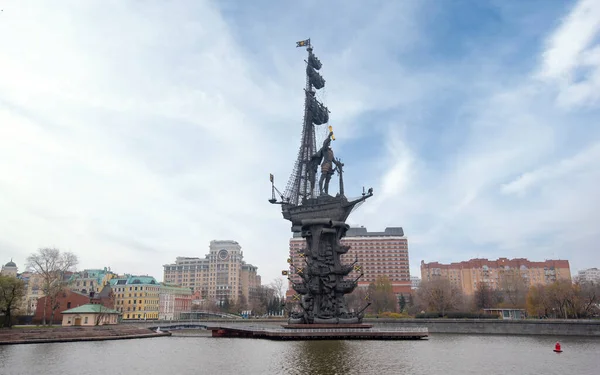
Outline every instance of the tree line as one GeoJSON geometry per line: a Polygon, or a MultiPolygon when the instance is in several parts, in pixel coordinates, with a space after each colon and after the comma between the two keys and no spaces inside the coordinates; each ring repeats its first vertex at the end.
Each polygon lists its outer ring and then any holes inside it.
{"type": "MultiPolygon", "coordinates": [[[[78,263],[78,259],[76,255],[70,252],[62,252],[58,249],[54,248],[42,248],[27,257],[26,267],[35,274],[39,275],[41,282],[41,291],[46,298],[46,302],[43,307],[44,314],[42,324],[46,324],[47,309],[51,314],[50,320],[52,323],[56,312],[60,306],[58,301],[60,295],[66,290],[68,283],[68,276],[70,272],[74,271],[78,263]]],[[[3,327],[11,327],[13,323],[13,318],[21,306],[26,295],[26,289],[24,281],[12,276],[0,276],[0,312],[4,315],[2,323],[3,327]]]]}

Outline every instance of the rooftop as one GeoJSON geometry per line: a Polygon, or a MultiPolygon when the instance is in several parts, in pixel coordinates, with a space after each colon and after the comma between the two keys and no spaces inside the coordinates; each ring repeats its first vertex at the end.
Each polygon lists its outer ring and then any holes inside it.
{"type": "Polygon", "coordinates": [[[128,276],[114,278],[110,280],[110,285],[131,285],[136,284],[134,285],[143,284],[158,285],[158,283],[154,277],[145,275],[141,276],[127,275],[128,276]]]}
{"type": "Polygon", "coordinates": [[[66,310],[61,313],[64,314],[79,314],[92,313],[115,314],[120,314],[118,311],[108,308],[102,305],[96,304],[84,304],[86,305],[79,306],[72,309],[66,310]]]}
{"type": "MultiPolygon", "coordinates": [[[[366,227],[351,227],[347,232],[345,237],[404,237],[404,232],[402,227],[386,227],[383,232],[369,232],[366,227]]],[[[301,233],[297,232],[293,232],[293,237],[301,237],[301,233]]]]}

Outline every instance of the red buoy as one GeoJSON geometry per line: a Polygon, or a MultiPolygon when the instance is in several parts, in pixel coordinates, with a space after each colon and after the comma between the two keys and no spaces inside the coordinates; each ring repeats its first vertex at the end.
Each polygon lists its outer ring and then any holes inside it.
{"type": "Polygon", "coordinates": [[[553,351],[557,353],[561,353],[562,351],[561,346],[559,342],[556,342],[555,347],[553,351]]]}

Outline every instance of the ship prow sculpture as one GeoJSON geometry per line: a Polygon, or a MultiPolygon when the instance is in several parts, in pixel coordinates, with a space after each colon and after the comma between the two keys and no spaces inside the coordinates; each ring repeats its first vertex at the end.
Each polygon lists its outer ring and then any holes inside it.
{"type": "Polygon", "coordinates": [[[349,226],[345,222],[352,211],[360,204],[373,195],[372,187],[355,199],[349,199],[345,196],[343,178],[343,163],[335,157],[330,143],[335,139],[331,125],[321,148],[316,148],[316,128],[329,122],[329,109],[322,103],[317,100],[316,92],[325,86],[325,81],[318,71],[323,67],[320,60],[315,56],[309,39],[297,43],[297,47],[306,47],[309,56],[306,61],[306,81],[302,138],[295,166],[284,193],[280,192],[274,185],[274,176],[270,176],[272,187],[272,197],[268,202],[281,205],[283,217],[292,223],[292,232],[300,234],[306,241],[306,247],[298,254],[303,261],[299,264],[294,264],[290,258],[290,271],[298,275],[297,282],[290,280],[295,291],[294,299],[299,303],[300,311],[290,312],[289,324],[357,324],[362,322],[364,311],[370,303],[359,311],[352,311],[347,308],[344,295],[352,292],[358,285],[358,281],[363,275],[357,259],[353,264],[346,265],[341,263],[340,256],[348,252],[350,247],[341,244],[340,240],[345,236],[349,226]],[[339,177],[339,191],[335,196],[329,195],[329,184],[332,177],[337,173],[339,177]],[[344,279],[354,270],[361,273],[357,278],[348,280],[344,279]],[[317,176],[320,165],[320,177],[317,185],[317,176]]]}

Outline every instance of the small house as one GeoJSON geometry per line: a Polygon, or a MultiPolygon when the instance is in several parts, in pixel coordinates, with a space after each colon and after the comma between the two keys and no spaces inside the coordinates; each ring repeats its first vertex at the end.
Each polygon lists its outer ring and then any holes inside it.
{"type": "Polygon", "coordinates": [[[67,310],[62,312],[63,315],[62,326],[90,326],[101,325],[118,324],[119,312],[99,304],[92,304],[90,303],[67,310]]]}

